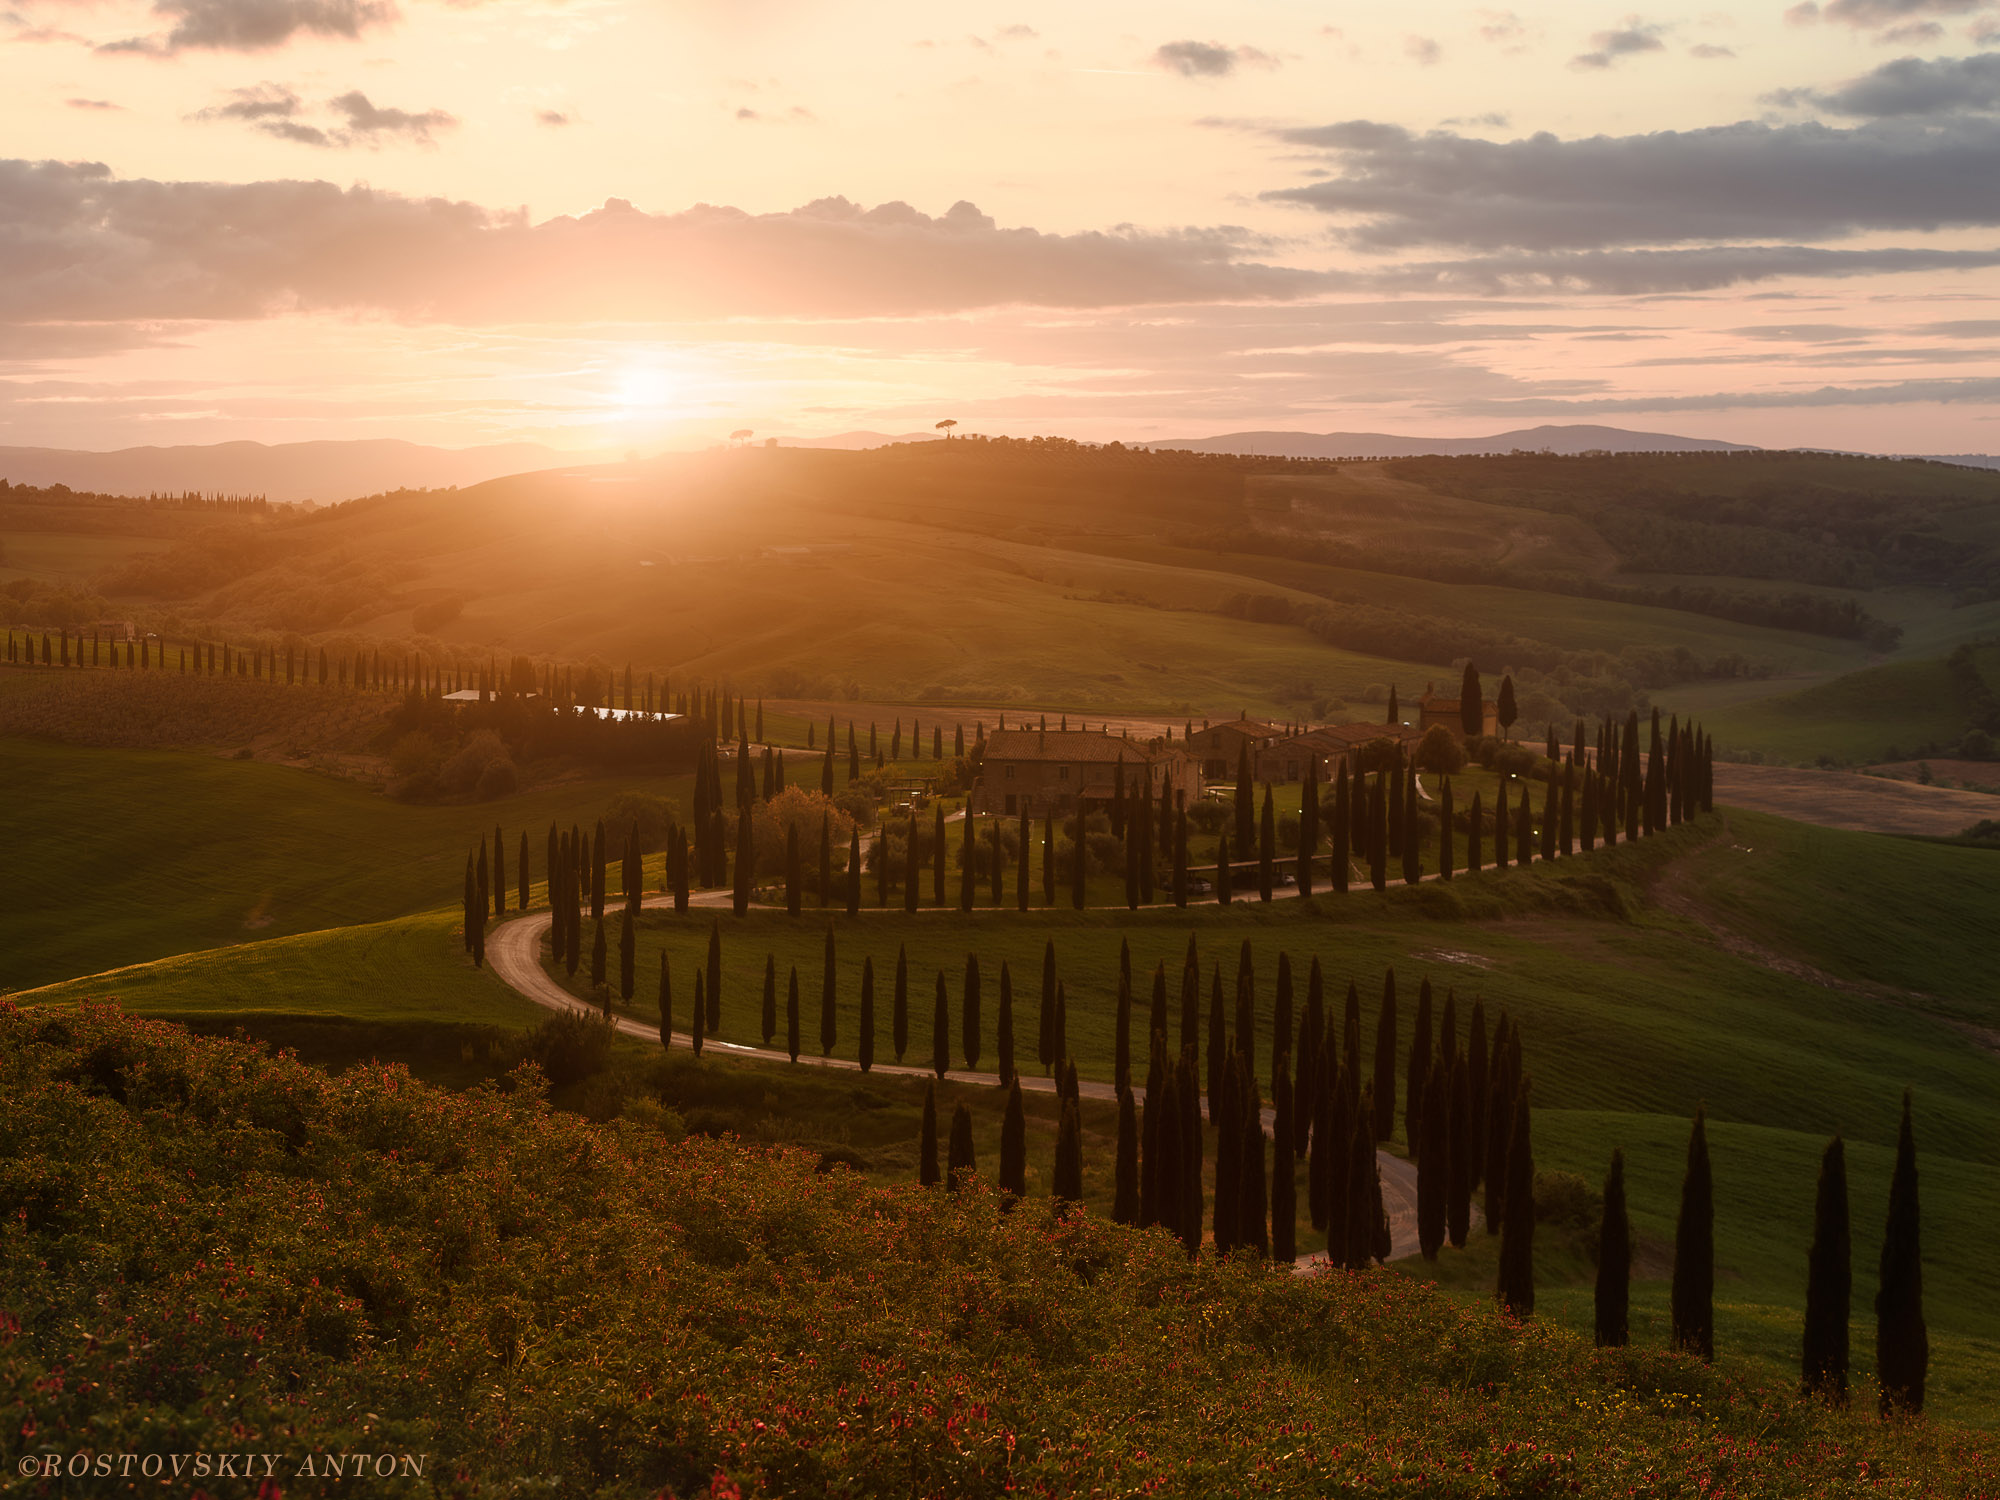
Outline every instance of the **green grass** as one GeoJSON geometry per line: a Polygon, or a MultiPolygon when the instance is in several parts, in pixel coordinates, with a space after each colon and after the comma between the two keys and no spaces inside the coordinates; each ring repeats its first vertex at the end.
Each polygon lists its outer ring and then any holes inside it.
{"type": "Polygon", "coordinates": [[[1728,707],[1705,716],[1705,728],[1714,735],[1719,751],[1755,749],[1791,762],[1812,763],[1823,755],[1843,764],[1863,764],[1888,758],[1892,746],[1907,752],[1924,743],[1954,744],[1967,727],[1942,660],[1896,662],[1867,668],[1791,693],[1728,707]]]}
{"type": "Polygon", "coordinates": [[[354,784],[291,769],[188,752],[104,751],[7,740],[3,749],[11,783],[10,858],[32,875],[0,913],[0,989],[26,988],[174,954],[289,933],[374,921],[457,900],[466,852],[499,823],[507,832],[510,873],[523,827],[529,832],[532,868],[541,872],[548,823],[592,820],[621,789],[642,790],[688,802],[689,778],[633,777],[581,780],[471,806],[402,805],[354,784]]]}

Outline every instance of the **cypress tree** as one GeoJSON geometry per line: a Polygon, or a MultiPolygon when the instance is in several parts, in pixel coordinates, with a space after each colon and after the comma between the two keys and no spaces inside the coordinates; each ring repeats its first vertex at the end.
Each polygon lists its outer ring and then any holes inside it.
{"type": "Polygon", "coordinates": [[[1080,1205],[1082,1200],[1082,1160],[1080,1119],[1077,1102],[1070,1098],[1063,1103],[1059,1123],[1052,1188],[1052,1196],[1060,1207],[1066,1205],[1080,1205]]]}
{"type": "Polygon", "coordinates": [[[949,1067],[949,1023],[947,990],[945,976],[941,970],[937,972],[935,992],[933,1024],[933,1053],[932,1064],[935,1075],[939,1078],[945,1077],[949,1067]]]}
{"type": "Polygon", "coordinates": [[[1219,965],[1212,965],[1207,1040],[1207,1064],[1205,1076],[1209,1124],[1219,1126],[1218,1112],[1225,1058],[1226,1033],[1219,965]]]}
{"type": "Polygon", "coordinates": [[[789,968],[787,993],[786,1030],[787,1051],[791,1062],[797,1063],[801,1050],[801,1025],[800,994],[796,965],[789,968]]]}
{"type": "MultiPolygon", "coordinates": [[[[1358,1081],[1362,1075],[1363,1063],[1361,1052],[1361,1009],[1357,983],[1350,981],[1346,997],[1339,1048],[1333,1055],[1337,1064],[1344,1056],[1354,1079],[1358,1081]]],[[[1390,1045],[1393,1050],[1394,1038],[1392,1026],[1390,1045]]]]}
{"type": "Polygon", "coordinates": [[[1405,1103],[1405,1138],[1412,1155],[1420,1157],[1428,1138],[1423,1125],[1423,1099],[1433,1064],[1432,1013],[1432,989],[1427,977],[1420,982],[1419,998],[1407,1068],[1405,1103]]]}
{"type": "Polygon", "coordinates": [[[932,874],[933,894],[933,904],[941,906],[945,903],[946,860],[946,834],[944,809],[941,801],[935,804],[934,814],[932,874]]]}
{"type": "Polygon", "coordinates": [[[1331,887],[1336,893],[1345,895],[1349,889],[1351,824],[1349,780],[1346,761],[1343,757],[1335,782],[1329,863],[1331,887]]]}
{"type": "Polygon", "coordinates": [[[1125,1088],[1130,1082],[1130,1040],[1132,1005],[1129,974],[1129,945],[1120,952],[1122,961],[1118,981],[1114,1017],[1114,1081],[1117,1088],[1125,1088]]]}
{"type": "Polygon", "coordinates": [[[962,1047],[968,1069],[976,1069],[980,1054],[983,1033],[981,979],[976,955],[968,954],[965,970],[962,998],[962,1047]]]}
{"type": "Polygon", "coordinates": [[[1144,1098],[1139,1107],[1139,1135],[1140,1161],[1137,1223],[1142,1227],[1150,1227],[1160,1222],[1159,1203],[1159,1163],[1162,1090],[1165,1076],[1164,1053],[1164,1038],[1155,1036],[1150,1052],[1149,1072],[1144,1098]]]}
{"type": "Polygon", "coordinates": [[[669,962],[667,954],[663,947],[660,956],[660,971],[658,996],[659,1032],[662,1049],[671,1049],[673,1028],[671,1010],[671,991],[669,962]]]}
{"type": "Polygon", "coordinates": [[[1483,1178],[1485,1158],[1486,1099],[1488,1083],[1487,1031],[1482,998],[1475,998],[1469,1025],[1465,1057],[1468,1086],[1468,1106],[1460,1131],[1465,1139],[1470,1188],[1476,1188],[1483,1178]]]}
{"type": "Polygon", "coordinates": [[[1450,1118],[1446,1127],[1448,1163],[1447,1182],[1446,1231],[1449,1243],[1455,1248],[1463,1248],[1469,1233],[1472,1180],[1472,1161],[1470,1143],[1465,1125],[1470,1109],[1469,1070],[1465,1056],[1459,1055],[1453,1058],[1450,1069],[1450,1118]]]}
{"type": "Polygon", "coordinates": [[[692,1048],[698,1059],[703,1049],[705,1032],[705,974],[697,968],[689,1033],[692,1048]]]}
{"type": "Polygon", "coordinates": [[[1149,1041],[1149,1062],[1168,1048],[1168,1021],[1167,990],[1164,963],[1157,963],[1152,980],[1151,999],[1147,1028],[1149,1041]]]}
{"type": "Polygon", "coordinates": [[[859,1008],[857,1055],[860,1070],[864,1073],[871,1071],[874,1057],[875,1013],[872,955],[864,957],[859,1008]]]}
{"type": "Polygon", "coordinates": [[[1434,1261],[1446,1236],[1449,1189],[1449,1145],[1446,1130],[1448,1110],[1439,1107],[1449,1086],[1442,1059],[1432,1061],[1421,1093],[1429,1105],[1409,1123],[1421,1132],[1420,1148],[1417,1152],[1417,1219],[1420,1250],[1425,1259],[1434,1261]]]}
{"type": "Polygon", "coordinates": [[[1195,936],[1190,933],[1187,951],[1184,958],[1181,980],[1181,1007],[1180,1012],[1179,1051],[1198,1055],[1200,1042],[1200,986],[1198,952],[1195,936]]]}
{"type": "Polygon", "coordinates": [[[1509,1142],[1514,1110],[1514,1083],[1509,1066],[1511,1050],[1511,1030],[1504,1011],[1495,1031],[1488,1076],[1484,1158],[1482,1172],[1484,1183],[1483,1215],[1489,1234],[1500,1233],[1506,1193],[1509,1142]]]}
{"type": "Polygon", "coordinates": [[[920,1130],[919,1183],[926,1188],[938,1185],[941,1179],[938,1158],[938,1133],[935,1082],[927,1084],[922,1113],[920,1130]]]}
{"type": "Polygon", "coordinates": [[[1137,1224],[1139,1214],[1139,1154],[1137,1124],[1132,1090],[1121,1082],[1117,1090],[1118,1120],[1115,1156],[1113,1218],[1119,1224],[1137,1224]]]}
{"type": "Polygon", "coordinates": [[[722,965],[719,920],[712,922],[706,956],[707,976],[706,1015],[707,1029],[710,1034],[719,1034],[722,997],[722,965]]]}
{"type": "Polygon", "coordinates": [[[1054,1045],[1059,1067],[1067,1063],[1072,1073],[1075,1065],[1068,1060],[1066,1037],[1066,994],[1063,982],[1058,979],[1055,995],[1055,1038],[1054,1045]]]}
{"type": "Polygon", "coordinates": [[[1282,1265],[1296,1262],[1296,1220],[1297,1216],[1295,1150],[1296,1119],[1291,1081],[1281,1071],[1274,1079],[1274,1156],[1270,1197],[1270,1230],[1272,1259],[1282,1265]]]}
{"type": "Polygon", "coordinates": [[[1373,786],[1369,809],[1371,821],[1369,837],[1370,881],[1376,891],[1386,891],[1390,833],[1395,824],[1390,819],[1388,806],[1389,796],[1387,785],[1388,772],[1377,772],[1373,786]]]}
{"type": "Polygon", "coordinates": [[[1598,776],[1595,767],[1586,767],[1583,776],[1578,815],[1578,840],[1582,853],[1593,853],[1599,817],[1597,801],[1598,776]]]}
{"type": "Polygon", "coordinates": [[[1248,742],[1246,738],[1239,747],[1239,756],[1234,793],[1234,832],[1236,848],[1240,851],[1246,851],[1252,847],[1255,836],[1255,807],[1253,778],[1248,742]]]}
{"type": "Polygon", "coordinates": [[[1003,1193],[1017,1199],[1026,1196],[1025,1125],[1022,1091],[1018,1078],[1010,1082],[1003,1120],[1000,1154],[999,1185],[1003,1193]]]}
{"type": "MultiPolygon", "coordinates": [[[[1375,1045],[1373,1084],[1373,1106],[1370,1124],[1376,1141],[1387,1141],[1393,1136],[1395,1108],[1395,1079],[1398,1033],[1394,969],[1386,971],[1375,1045]]],[[[1357,1064],[1354,1077],[1358,1086],[1360,1074],[1357,1064]]]]}
{"type": "Polygon", "coordinates": [[[762,990],[762,1002],[760,1014],[761,1028],[764,1047],[769,1048],[775,1035],[777,1027],[777,1003],[774,955],[767,954],[762,990]]]}
{"type": "Polygon", "coordinates": [[[1181,1170],[1179,1208],[1182,1243],[1191,1259],[1197,1255],[1201,1244],[1204,1207],[1203,1170],[1204,1142],[1197,1075],[1193,1055],[1184,1053],[1176,1071],[1168,1086],[1179,1112],[1181,1131],[1179,1166],[1181,1170]]]}
{"type": "MultiPolygon", "coordinates": [[[[1031,838],[1031,825],[1024,797],[1017,831],[1018,863],[1016,869],[1016,902],[1018,911],[1025,912],[1029,910],[1029,882],[1031,838]]],[[[996,858],[999,850],[996,843],[996,858]]]]}
{"type": "Polygon", "coordinates": [[[1268,1192],[1265,1171],[1265,1136],[1261,1121],[1261,1103],[1253,1073],[1246,1058],[1241,1065],[1242,1074],[1239,1097],[1242,1114],[1239,1143],[1242,1154],[1242,1166],[1238,1185],[1240,1222],[1239,1243],[1253,1250],[1259,1258],[1268,1258],[1271,1246],[1268,1219],[1268,1192]]]}
{"type": "Polygon", "coordinates": [[[1013,1001],[1010,970],[1007,963],[1003,958],[999,979],[999,1004],[996,1041],[1000,1080],[1003,1085],[1011,1084],[1016,1076],[1013,1001]]]}
{"type": "Polygon", "coordinates": [[[1049,939],[1045,945],[1041,984],[1041,997],[1038,1024],[1037,1055],[1046,1075],[1060,1058],[1056,1045],[1055,997],[1056,985],[1056,971],[1053,941],[1049,939]]]}
{"type": "Polygon", "coordinates": [[[1233,1049],[1224,1057],[1216,1070],[1220,1084],[1219,1092],[1211,1095],[1210,1106],[1211,1121],[1217,1128],[1217,1158],[1215,1174],[1212,1237],[1217,1255],[1225,1255],[1236,1246],[1241,1209],[1238,1189],[1243,1156],[1241,1139],[1242,1112],[1238,1089],[1241,1070],[1233,1049]]]}
{"type": "Polygon", "coordinates": [[[1514,860],[1516,867],[1526,867],[1533,860],[1533,831],[1531,811],[1531,798],[1528,784],[1524,783],[1521,789],[1516,815],[1514,845],[1514,860]]]}
{"type": "MultiPolygon", "coordinates": [[[[1573,770],[1565,768],[1561,790],[1559,818],[1549,820],[1559,824],[1558,848],[1562,858],[1569,858],[1573,855],[1575,830],[1574,785],[1573,770]]],[[[1555,798],[1555,791],[1551,788],[1551,798],[1555,798]]]]}
{"type": "Polygon", "coordinates": [[[1896,1163],[1892,1179],[1875,1306],[1880,1410],[1883,1416],[1920,1414],[1924,1403],[1929,1350],[1927,1328],[1923,1310],[1918,1180],[1911,1112],[1911,1098],[1907,1089],[1904,1094],[1896,1163]]]}
{"type": "Polygon", "coordinates": [[[1272,900],[1275,880],[1275,830],[1271,788],[1266,784],[1259,823],[1258,845],[1259,855],[1259,900],[1265,902],[1272,900]]]}
{"type": "Polygon", "coordinates": [[[1671,1297],[1671,1341],[1674,1348],[1697,1354],[1705,1361],[1713,1360],[1714,1220],[1712,1178],[1705,1133],[1705,1110],[1698,1109],[1690,1135],[1676,1234],[1671,1297]]]}
{"type": "Polygon", "coordinates": [[[1465,868],[1468,875],[1478,875],[1482,866],[1482,840],[1484,813],[1481,794],[1475,791],[1468,812],[1467,847],[1465,868]]]}
{"type": "Polygon", "coordinates": [[[1802,1365],[1802,1394],[1816,1396],[1835,1407],[1848,1404],[1851,1291],[1852,1280],[1849,1199],[1842,1137],[1834,1136],[1823,1152],[1816,1192],[1814,1232],[1809,1254],[1802,1365]]]}
{"type": "Polygon", "coordinates": [[[1493,864],[1496,872],[1504,873],[1510,861],[1510,836],[1509,807],[1506,782],[1504,776],[1496,791],[1493,843],[1493,864]]]}
{"type": "Polygon", "coordinates": [[[1056,844],[1053,811],[1047,810],[1044,817],[1042,847],[1042,884],[1045,903],[1052,906],[1056,897],[1056,844]]]}
{"type": "Polygon", "coordinates": [[[968,808],[964,821],[964,830],[960,853],[962,869],[958,904],[960,912],[970,912],[974,904],[976,889],[975,821],[968,808]]]}
{"type": "Polygon", "coordinates": [[[1525,1319],[1532,1315],[1534,1308],[1533,1250],[1534,1220],[1533,1191],[1534,1170],[1530,1132],[1530,1115],[1527,1085],[1525,1079],[1513,1100],[1514,1115],[1509,1133],[1506,1198],[1500,1245],[1498,1300],[1515,1317],[1525,1319]]]}
{"type": "MultiPolygon", "coordinates": [[[[607,946],[602,915],[594,917],[590,973],[590,981],[593,989],[606,986],[607,960],[607,946]]],[[[476,946],[475,959],[479,955],[476,946]]],[[[483,911],[480,918],[483,923],[483,911]]]]}
{"type": "Polygon", "coordinates": [[[822,996],[820,1030],[822,1056],[831,1056],[837,1037],[836,976],[836,954],[833,928],[829,924],[824,943],[822,996]]]}
{"type": "Polygon", "coordinates": [[[1598,1347],[1623,1347],[1629,1343],[1629,1291],[1632,1249],[1625,1188],[1622,1150],[1614,1150],[1604,1189],[1595,1286],[1595,1340],[1598,1347]]]}
{"type": "Polygon", "coordinates": [[[620,938],[620,974],[619,991],[621,999],[630,1002],[636,987],[636,935],[633,923],[631,907],[621,911],[620,938]]]}
{"type": "Polygon", "coordinates": [[[1463,736],[1468,742],[1484,734],[1483,691],[1479,674],[1473,663],[1467,662],[1462,679],[1460,700],[1461,710],[1461,727],[1463,736]]]}
{"type": "Polygon", "coordinates": [[[1345,1177],[1346,1202],[1342,1218],[1345,1237],[1343,1264],[1354,1270],[1365,1269],[1373,1252],[1376,1182],[1379,1171],[1376,1149],[1369,1123],[1374,1113],[1374,1103],[1368,1090],[1364,1090],[1353,1119],[1345,1177]]]}
{"type": "Polygon", "coordinates": [[[896,1062],[900,1064],[906,1052],[909,1032],[908,987],[908,970],[905,944],[899,944],[894,980],[892,1004],[892,1040],[896,1062]]]}
{"type": "Polygon", "coordinates": [[[1235,1034],[1236,1049],[1253,1077],[1255,1072],[1254,1057],[1256,1030],[1254,968],[1249,941],[1244,939],[1240,948],[1236,979],[1235,1034]]]}
{"type": "Polygon", "coordinates": [[[955,1106],[949,1141],[949,1153],[946,1183],[948,1190],[955,1193],[966,1185],[971,1175],[976,1172],[976,1164],[971,1116],[968,1107],[962,1102],[955,1106]]]}

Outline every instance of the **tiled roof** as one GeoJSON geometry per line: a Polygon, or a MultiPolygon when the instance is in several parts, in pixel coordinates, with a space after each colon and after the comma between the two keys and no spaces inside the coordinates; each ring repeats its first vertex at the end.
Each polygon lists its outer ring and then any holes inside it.
{"type": "Polygon", "coordinates": [[[996,730],[988,735],[984,755],[986,763],[1005,760],[1062,763],[1099,762],[1111,764],[1122,758],[1135,767],[1151,763],[1153,758],[1140,742],[1127,740],[1098,731],[1028,730],[996,730]]]}

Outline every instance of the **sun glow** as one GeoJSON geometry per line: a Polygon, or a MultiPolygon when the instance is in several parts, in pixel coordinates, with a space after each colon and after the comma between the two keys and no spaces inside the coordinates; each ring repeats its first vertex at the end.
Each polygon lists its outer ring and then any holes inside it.
{"type": "Polygon", "coordinates": [[[663,415],[675,406],[680,394],[680,383],[672,373],[658,366],[631,366],[620,373],[613,388],[613,401],[622,416],[663,415]]]}

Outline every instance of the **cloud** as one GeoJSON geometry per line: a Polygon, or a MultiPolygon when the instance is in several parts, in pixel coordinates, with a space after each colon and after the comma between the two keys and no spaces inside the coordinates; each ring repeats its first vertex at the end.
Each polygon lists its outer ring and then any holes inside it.
{"type": "Polygon", "coordinates": [[[1036,39],[1039,35],[1036,29],[1026,24],[1016,23],[999,26],[994,33],[996,39],[1006,41],[1036,39]]]}
{"type": "Polygon", "coordinates": [[[1405,37],[1404,46],[1405,54],[1421,66],[1434,66],[1442,59],[1443,51],[1441,44],[1432,38],[1413,35],[1405,37]]]}
{"type": "Polygon", "coordinates": [[[1726,392],[1686,396],[1591,397],[1554,400],[1538,398],[1473,401],[1460,406],[1461,411],[1494,415],[1506,413],[1701,411],[1732,409],[1778,409],[1824,407],[1862,407],[1924,403],[1985,404],[2000,400],[2000,377],[1920,379],[1865,386],[1726,392]]]}
{"type": "Polygon", "coordinates": [[[256,52],[278,48],[299,33],[356,40],[366,29],[392,21],[398,15],[393,0],[154,0],[153,11],[174,23],[164,36],[137,37],[106,44],[100,51],[169,55],[188,50],[256,52]]]}
{"type": "Polygon", "coordinates": [[[268,181],[237,184],[117,179],[101,164],[0,161],[0,320],[247,319],[289,309],[378,311],[419,321],[524,323],[742,317],[897,317],[1007,306],[1114,307],[1164,303],[1293,299],[1325,291],[1333,277],[1254,261],[1264,243],[1240,229],[1050,233],[1000,226],[966,202],[934,217],[897,202],[866,209],[837,197],[771,215],[705,205],[674,214],[649,214],[615,198],[595,212],[533,224],[523,214],[316,181],[268,181]]]}
{"type": "Polygon", "coordinates": [[[1473,293],[1531,295],[1578,292],[1624,296],[1700,293],[1783,278],[1835,278],[1909,273],[1940,274],[2000,267],[2000,250],[1948,250],[1917,247],[1841,250],[1793,245],[1746,245],[1685,248],[1495,254],[1460,260],[1408,263],[1374,272],[1369,283],[1379,290],[1402,289],[1459,294],[1473,293]]]}
{"type": "Polygon", "coordinates": [[[305,104],[295,90],[270,82],[258,86],[231,90],[225,102],[199,111],[193,118],[200,120],[240,120],[273,137],[316,147],[378,146],[397,137],[414,144],[431,145],[433,130],[455,128],[457,118],[439,109],[416,113],[373,105],[358,89],[329,101],[328,108],[342,122],[329,130],[299,120],[305,104]]]}
{"type": "Polygon", "coordinates": [[[1191,78],[1228,76],[1242,63],[1275,69],[1278,59],[1255,48],[1189,40],[1181,40],[1162,44],[1150,58],[1154,66],[1191,78]]]}
{"type": "Polygon", "coordinates": [[[536,123],[546,127],[559,128],[573,123],[571,115],[552,109],[542,109],[535,112],[536,123]]]}
{"type": "Polygon", "coordinates": [[[400,137],[416,144],[433,145],[432,131],[455,129],[459,123],[456,117],[445,111],[436,109],[413,113],[399,109],[374,106],[361,91],[355,90],[331,100],[330,107],[346,119],[346,128],[341,134],[345,142],[373,144],[386,137],[400,137]]]}
{"type": "Polygon", "coordinates": [[[91,112],[122,111],[123,107],[110,101],[84,98],[69,98],[65,102],[69,108],[91,112]]]}
{"type": "Polygon", "coordinates": [[[1570,66],[1579,69],[1606,69],[1621,57],[1664,50],[1662,35],[1666,29],[1662,24],[1645,22],[1639,16],[1628,16],[1624,24],[1616,29],[1597,32],[1591,38],[1592,50],[1573,57],[1570,66]]]}
{"type": "Polygon", "coordinates": [[[1940,34],[1942,29],[1931,17],[1965,15],[1988,9],[1993,0],[1831,0],[1823,6],[1812,0],[1805,0],[1785,11],[1787,21],[1804,26],[1823,20],[1861,30],[1877,31],[1879,42],[1926,38],[1940,34]]]}
{"type": "Polygon", "coordinates": [[[2000,110],[2000,53],[1926,61],[1912,56],[1891,61],[1828,92],[1783,91],[1773,102],[1809,102],[1831,113],[1876,119],[1936,115],[1957,112],[1993,113],[2000,110]]]}
{"type": "Polygon", "coordinates": [[[1699,43],[1689,48],[1689,54],[1697,59],[1710,60],[1735,58],[1737,54],[1733,49],[1722,45],[1707,43],[1699,43]]]}
{"type": "Polygon", "coordinates": [[[1524,50],[1529,34],[1528,25],[1519,15],[1511,11],[1482,10],[1477,13],[1482,18],[1478,31],[1481,38],[1487,43],[1500,46],[1511,52],[1524,50]]]}
{"type": "Polygon", "coordinates": [[[1499,249],[1572,250],[1776,237],[1817,241],[1872,231],[1919,231],[2000,225],[2000,123],[1966,119],[1927,129],[1891,119],[1842,129],[1816,123],[1777,126],[1749,121],[1695,130],[1564,140],[1548,133],[1493,143],[1439,129],[1420,136],[1402,127],[1361,120],[1270,132],[1278,141],[1324,151],[1333,175],[1307,185],[1264,193],[1265,199],[1308,206],[1344,219],[1343,238],[1362,249],[1390,251],[1425,245],[1499,249]]]}
{"type": "Polygon", "coordinates": [[[302,100],[296,92],[287,87],[274,83],[265,83],[258,86],[229,90],[228,102],[203,109],[194,118],[202,120],[233,119],[255,122],[296,116],[302,108],[302,100]]]}

